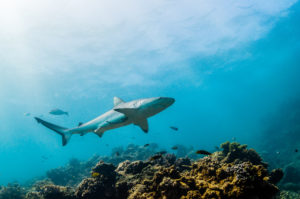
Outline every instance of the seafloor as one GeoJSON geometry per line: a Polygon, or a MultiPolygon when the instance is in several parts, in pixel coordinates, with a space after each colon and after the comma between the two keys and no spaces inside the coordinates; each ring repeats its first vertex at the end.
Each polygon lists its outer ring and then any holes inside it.
{"type": "Polygon", "coordinates": [[[295,168],[284,171],[280,168],[271,170],[254,149],[247,149],[247,145],[241,145],[235,142],[231,143],[227,142],[222,144],[219,149],[210,155],[199,157],[192,148],[187,148],[183,146],[177,146],[176,155],[157,150],[158,146],[154,143],[147,146],[128,145],[127,149],[119,148],[113,149],[111,156],[107,157],[94,156],[90,160],[83,162],[73,159],[65,166],[48,171],[46,177],[33,180],[25,185],[20,185],[16,183],[9,184],[0,188],[0,199],[77,199],[81,198],[92,199],[119,199],[128,198],[132,199],[145,198],[179,199],[216,198],[233,199],[237,198],[248,199],[269,199],[274,198],[295,199],[300,198],[300,194],[297,190],[297,183],[300,178],[300,172],[295,168]],[[280,187],[285,187],[281,191],[280,187]]]}

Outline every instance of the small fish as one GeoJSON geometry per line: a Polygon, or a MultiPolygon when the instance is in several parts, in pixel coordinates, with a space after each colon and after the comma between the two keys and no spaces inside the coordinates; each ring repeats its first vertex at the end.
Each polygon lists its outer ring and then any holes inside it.
{"type": "Polygon", "coordinates": [[[215,146],[215,150],[219,151],[221,149],[217,146],[215,146]]]}
{"type": "Polygon", "coordinates": [[[211,153],[207,151],[203,150],[198,150],[197,149],[196,154],[207,155],[211,155],[211,153]]]}
{"type": "Polygon", "coordinates": [[[145,144],[144,147],[147,147],[151,144],[145,144]]]}
{"type": "Polygon", "coordinates": [[[84,123],[80,122],[78,123],[78,127],[82,125],[84,123]]]}
{"type": "Polygon", "coordinates": [[[178,131],[178,128],[173,126],[171,126],[169,127],[175,131],[178,131]]]}
{"type": "Polygon", "coordinates": [[[30,116],[32,114],[28,112],[23,114],[25,115],[23,116],[30,116]]]}
{"type": "Polygon", "coordinates": [[[116,156],[120,156],[120,153],[118,152],[115,153],[116,156]]]}
{"type": "Polygon", "coordinates": [[[110,144],[105,144],[106,147],[110,146],[108,145],[110,144]]]}
{"type": "Polygon", "coordinates": [[[236,137],[232,137],[232,141],[236,141],[236,137]]]}
{"type": "Polygon", "coordinates": [[[150,161],[153,161],[158,159],[162,157],[162,154],[157,154],[149,158],[150,161]]]}
{"type": "Polygon", "coordinates": [[[173,146],[171,149],[173,150],[177,150],[179,148],[177,146],[173,146]]]}
{"type": "Polygon", "coordinates": [[[63,110],[58,109],[54,109],[50,111],[49,114],[56,115],[64,115],[64,114],[68,116],[69,115],[68,112],[63,111],[63,110]]]}
{"type": "Polygon", "coordinates": [[[97,177],[101,174],[99,172],[92,172],[92,177],[97,177]]]}
{"type": "Polygon", "coordinates": [[[295,152],[298,152],[298,149],[295,149],[295,152]]]}
{"type": "Polygon", "coordinates": [[[276,151],[276,154],[279,155],[281,153],[278,151],[276,151]]]}

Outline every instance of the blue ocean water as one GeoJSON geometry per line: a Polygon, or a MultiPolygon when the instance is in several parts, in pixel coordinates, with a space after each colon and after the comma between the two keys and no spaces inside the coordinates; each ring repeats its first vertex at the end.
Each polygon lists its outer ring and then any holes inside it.
{"type": "MultiPolygon", "coordinates": [[[[257,1],[241,3],[232,0],[230,9],[224,2],[203,3],[202,8],[196,1],[188,1],[183,8],[180,2],[154,2],[148,10],[145,5],[133,1],[122,7],[117,1],[112,5],[104,0],[103,4],[91,1],[91,5],[82,8],[80,2],[72,3],[68,1],[42,3],[31,1],[37,8],[27,7],[6,1],[4,8],[8,11],[1,15],[0,48],[1,56],[0,91],[0,184],[16,181],[22,183],[39,176],[44,175],[47,170],[64,165],[73,157],[83,160],[90,158],[93,154],[109,155],[113,147],[126,146],[130,143],[141,145],[148,143],[157,143],[162,148],[169,150],[172,145],[179,144],[201,149],[212,150],[222,142],[234,140],[252,147],[260,147],[265,141],[266,137],[262,138],[266,125],[266,118],[277,112],[283,105],[300,98],[300,4],[296,1],[283,0],[261,3],[257,1]],[[38,124],[33,117],[38,116],[52,123],[66,127],[74,127],[80,122],[86,122],[111,109],[114,95],[126,101],[142,98],[160,96],[173,97],[176,101],[171,107],[149,119],[149,134],[143,133],[139,127],[132,125],[105,132],[102,138],[90,133],[84,136],[74,135],[67,146],[61,146],[61,136],[38,124]],[[47,113],[54,108],[59,108],[69,112],[69,116],[54,116],[47,113]],[[97,14],[97,6],[112,9],[112,13],[97,14]],[[179,127],[178,131],[171,130],[170,126],[179,127]],[[183,13],[175,12],[182,9],[183,13]]],[[[280,144],[289,146],[288,140],[280,144]]]]}

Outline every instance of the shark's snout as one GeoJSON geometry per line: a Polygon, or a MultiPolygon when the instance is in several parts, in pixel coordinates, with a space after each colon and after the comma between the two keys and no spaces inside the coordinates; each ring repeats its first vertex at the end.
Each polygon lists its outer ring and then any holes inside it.
{"type": "Polygon", "coordinates": [[[159,99],[157,99],[161,102],[160,103],[167,107],[171,105],[175,102],[175,99],[174,98],[166,97],[159,97],[159,99]]]}

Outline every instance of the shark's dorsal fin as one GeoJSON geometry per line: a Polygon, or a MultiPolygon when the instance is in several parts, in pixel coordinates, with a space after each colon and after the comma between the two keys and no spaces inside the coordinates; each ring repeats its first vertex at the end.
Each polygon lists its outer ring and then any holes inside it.
{"type": "Polygon", "coordinates": [[[124,101],[118,97],[115,97],[113,98],[114,102],[114,106],[116,106],[122,103],[124,103],[124,101]]]}
{"type": "Polygon", "coordinates": [[[134,122],[134,124],[138,126],[146,133],[148,133],[148,122],[146,118],[145,119],[139,120],[134,122]]]}

